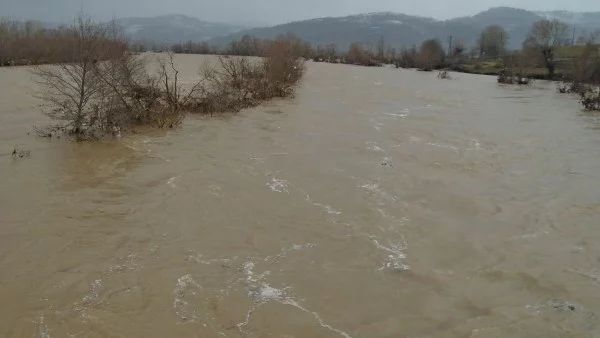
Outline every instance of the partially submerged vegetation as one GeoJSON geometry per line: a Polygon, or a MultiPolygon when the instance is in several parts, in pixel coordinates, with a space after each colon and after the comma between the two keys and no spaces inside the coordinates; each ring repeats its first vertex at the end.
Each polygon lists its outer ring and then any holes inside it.
{"type": "Polygon", "coordinates": [[[286,97],[292,94],[294,87],[303,75],[304,65],[294,49],[294,42],[284,38],[275,40],[264,46],[264,57],[255,62],[243,57],[220,57],[218,66],[205,65],[193,83],[183,85],[171,52],[156,59],[157,72],[153,71],[149,59],[129,53],[124,49],[116,47],[126,45],[122,36],[109,26],[95,23],[80,17],[68,31],[66,42],[71,48],[70,58],[54,65],[38,66],[33,69],[40,89],[37,95],[43,102],[47,113],[57,124],[37,131],[44,136],[51,136],[59,132],[63,132],[79,140],[95,139],[107,135],[118,135],[137,126],[150,126],[160,128],[174,128],[182,122],[187,113],[211,114],[221,112],[235,112],[276,97],[286,97]]]}
{"type": "Polygon", "coordinates": [[[449,71],[440,71],[437,76],[440,79],[452,79],[452,78],[448,72],[449,71]]]}
{"type": "Polygon", "coordinates": [[[11,153],[12,158],[15,159],[27,158],[31,157],[31,151],[29,150],[24,150],[20,148],[16,147],[15,147],[13,151],[11,153]]]}
{"type": "Polygon", "coordinates": [[[600,82],[600,51],[596,42],[600,32],[579,37],[578,44],[567,35],[568,27],[560,21],[542,20],[533,24],[521,51],[509,51],[506,46],[510,37],[501,26],[490,25],[483,30],[475,46],[469,50],[461,40],[449,41],[447,51],[437,39],[425,40],[421,45],[397,50],[380,38],[375,44],[352,43],[346,51],[341,51],[333,44],[315,47],[290,33],[272,40],[245,36],[223,48],[201,43],[177,44],[165,49],[177,53],[220,54],[217,65],[204,65],[194,83],[182,84],[172,53],[160,54],[156,60],[136,54],[145,50],[140,44],[128,44],[114,25],[101,25],[80,18],[73,26],[46,30],[34,22],[0,21],[0,65],[31,65],[52,63],[56,66],[36,66],[34,72],[42,89],[38,94],[45,104],[49,116],[61,123],[38,132],[46,137],[64,131],[80,140],[108,134],[116,135],[140,125],[169,128],[179,125],[187,113],[209,114],[239,111],[273,98],[290,96],[304,72],[304,60],[378,67],[390,63],[399,68],[414,68],[424,71],[440,70],[438,77],[442,79],[451,78],[447,70],[480,74],[496,75],[499,83],[525,85],[536,79],[562,80],[558,87],[559,92],[578,94],[585,109],[597,110],[599,103],[597,87],[600,82]],[[154,63],[159,67],[157,72],[151,71],[154,63]],[[260,58],[252,61],[245,56],[255,56],[260,58]]]}
{"type": "Polygon", "coordinates": [[[600,60],[597,56],[599,52],[599,47],[593,43],[591,38],[580,48],[579,55],[573,59],[571,66],[572,70],[571,75],[568,79],[565,79],[558,84],[557,88],[560,93],[572,93],[578,95],[581,103],[584,109],[590,111],[600,111],[600,60]]]}

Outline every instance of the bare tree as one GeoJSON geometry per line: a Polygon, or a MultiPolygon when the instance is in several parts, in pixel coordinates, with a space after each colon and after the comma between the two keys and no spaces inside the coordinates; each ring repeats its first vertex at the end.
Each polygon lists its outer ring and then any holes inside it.
{"type": "Polygon", "coordinates": [[[465,44],[462,40],[459,40],[455,42],[451,52],[452,56],[457,57],[462,56],[465,52],[467,50],[465,44]]]}
{"type": "Polygon", "coordinates": [[[505,53],[508,40],[509,36],[502,26],[496,25],[490,25],[485,28],[481,33],[478,42],[480,57],[493,58],[497,58],[502,57],[505,53]]]}
{"type": "Polygon", "coordinates": [[[583,31],[581,36],[578,37],[577,42],[579,44],[596,44],[598,40],[600,37],[600,29],[599,29],[589,33],[585,31],[583,31]]]}
{"type": "Polygon", "coordinates": [[[326,59],[328,62],[332,62],[336,60],[338,58],[337,47],[335,44],[327,44],[329,45],[325,46],[325,53],[326,59]]]}
{"type": "Polygon", "coordinates": [[[418,56],[417,47],[413,45],[410,49],[403,48],[400,52],[399,56],[395,63],[396,68],[413,68],[417,67],[417,60],[418,56]]]}
{"type": "Polygon", "coordinates": [[[418,56],[418,64],[421,69],[426,71],[430,71],[438,67],[442,64],[444,60],[445,54],[444,50],[440,42],[436,39],[431,39],[423,42],[421,45],[418,56]]]}
{"type": "Polygon", "coordinates": [[[354,43],[350,44],[349,49],[346,56],[346,62],[351,64],[355,64],[357,65],[365,63],[368,58],[367,52],[365,50],[363,46],[359,43],[354,43]]]}
{"type": "Polygon", "coordinates": [[[47,113],[51,118],[67,122],[66,129],[78,139],[89,137],[89,133],[98,121],[98,107],[96,101],[100,99],[101,89],[101,82],[94,72],[94,64],[105,58],[106,54],[107,27],[92,23],[90,19],[80,16],[73,25],[70,36],[72,49],[71,59],[67,62],[54,66],[37,66],[33,71],[37,78],[37,82],[41,89],[38,96],[49,109],[47,113]]]}
{"type": "Polygon", "coordinates": [[[533,24],[526,40],[524,43],[524,48],[530,48],[536,50],[548,72],[550,78],[554,77],[556,68],[555,53],[557,48],[566,44],[568,40],[568,25],[565,23],[558,20],[541,20],[533,24]]]}

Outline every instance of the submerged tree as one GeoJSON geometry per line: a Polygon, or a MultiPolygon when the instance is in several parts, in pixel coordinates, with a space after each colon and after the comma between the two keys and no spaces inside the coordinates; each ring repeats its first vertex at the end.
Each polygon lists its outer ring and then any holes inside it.
{"type": "Polygon", "coordinates": [[[125,45],[118,40],[110,38],[108,26],[92,23],[91,19],[80,16],[70,29],[70,58],[65,62],[51,66],[37,66],[33,71],[37,78],[37,82],[41,89],[38,96],[49,109],[48,114],[53,119],[67,122],[66,128],[79,139],[85,136],[90,128],[98,122],[97,118],[99,112],[97,103],[101,100],[102,90],[102,81],[94,70],[96,63],[121,55],[125,50],[125,45]]]}

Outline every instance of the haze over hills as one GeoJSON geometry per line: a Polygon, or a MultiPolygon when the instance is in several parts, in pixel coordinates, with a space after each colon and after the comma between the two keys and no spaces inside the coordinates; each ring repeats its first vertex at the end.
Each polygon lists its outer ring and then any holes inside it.
{"type": "Polygon", "coordinates": [[[567,22],[575,31],[576,35],[600,29],[600,12],[581,13],[564,11],[537,12],[505,7],[496,7],[472,16],[456,18],[442,21],[434,19],[389,12],[371,13],[340,17],[320,18],[289,23],[270,27],[252,28],[241,25],[209,22],[183,15],[168,15],[145,18],[123,18],[117,20],[117,24],[123,27],[128,37],[135,41],[169,44],[189,41],[198,42],[206,41],[212,44],[224,46],[234,39],[238,39],[245,35],[250,35],[260,38],[271,38],[290,32],[309,42],[315,46],[333,43],[340,49],[345,49],[353,42],[360,42],[374,45],[379,38],[383,37],[389,45],[399,48],[420,44],[425,39],[438,38],[445,43],[450,35],[456,41],[462,41],[470,47],[475,44],[482,29],[491,24],[500,24],[510,33],[509,48],[520,48],[532,24],[541,19],[557,19],[567,22]]]}
{"type": "Polygon", "coordinates": [[[315,45],[325,45],[333,42],[341,49],[346,49],[351,42],[358,42],[375,44],[378,38],[382,36],[390,46],[401,47],[408,47],[414,44],[420,44],[424,39],[437,38],[445,42],[450,35],[455,41],[460,40],[471,46],[475,43],[482,29],[491,24],[497,24],[502,26],[510,33],[509,48],[520,48],[532,24],[536,21],[547,18],[551,19],[555,18],[566,22],[578,32],[589,31],[600,29],[600,12],[588,13],[579,13],[563,11],[543,12],[535,12],[519,9],[504,7],[497,7],[472,16],[441,21],[430,18],[413,16],[389,12],[362,14],[342,17],[321,18],[296,22],[270,27],[243,30],[227,36],[211,39],[211,43],[223,45],[234,39],[238,39],[246,34],[262,38],[273,38],[280,34],[291,32],[315,45]]]}
{"type": "Polygon", "coordinates": [[[208,40],[215,37],[228,35],[244,29],[248,29],[249,26],[204,21],[190,16],[173,14],[154,17],[122,18],[116,20],[116,24],[122,27],[125,33],[131,40],[162,44],[171,44],[189,41],[200,42],[208,40]]]}

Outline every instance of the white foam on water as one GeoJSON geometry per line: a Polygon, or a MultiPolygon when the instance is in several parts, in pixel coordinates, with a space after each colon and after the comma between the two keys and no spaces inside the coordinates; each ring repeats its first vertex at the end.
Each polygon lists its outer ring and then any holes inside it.
{"type": "Polygon", "coordinates": [[[284,193],[289,193],[288,188],[289,182],[284,180],[273,178],[270,182],[266,183],[268,188],[275,192],[284,193]]]}
{"type": "Polygon", "coordinates": [[[293,250],[301,250],[305,249],[314,248],[316,245],[312,243],[307,243],[302,245],[294,244],[292,247],[293,250]]]}
{"type": "Polygon", "coordinates": [[[380,122],[375,119],[371,118],[370,120],[373,124],[373,126],[376,130],[380,131],[382,129],[380,128],[384,126],[384,124],[380,122]]]}
{"type": "Polygon", "coordinates": [[[167,182],[167,183],[170,187],[176,189],[174,188],[178,188],[178,187],[174,182],[180,177],[178,176],[173,176],[175,177],[171,177],[167,182]]]}
{"type": "MultiPolygon", "coordinates": [[[[311,311],[300,305],[296,299],[290,295],[292,288],[288,287],[283,289],[279,289],[272,286],[264,281],[268,273],[264,273],[258,276],[254,272],[255,264],[252,262],[247,262],[243,264],[243,269],[245,276],[246,285],[248,292],[248,296],[253,300],[254,304],[247,313],[244,321],[236,325],[241,333],[248,333],[243,330],[250,322],[252,314],[263,305],[269,302],[276,302],[285,305],[292,306],[300,310],[313,316],[320,326],[332,332],[340,335],[345,338],[352,338],[349,334],[326,323],[317,312],[311,311]]],[[[292,249],[297,250],[307,247],[312,247],[312,244],[294,245],[292,249]]]]}
{"type": "Polygon", "coordinates": [[[397,118],[404,118],[408,117],[408,114],[404,113],[383,113],[386,115],[391,116],[397,118]]]}
{"type": "Polygon", "coordinates": [[[404,252],[407,248],[406,243],[400,244],[396,243],[392,243],[388,246],[382,245],[377,239],[373,238],[371,239],[377,248],[384,251],[388,253],[388,257],[386,258],[383,264],[378,270],[391,269],[398,271],[405,271],[410,269],[409,265],[402,264],[402,260],[406,259],[406,255],[404,252]]]}
{"type": "Polygon", "coordinates": [[[186,301],[186,297],[194,296],[200,291],[201,287],[192,277],[190,274],[188,274],[178,278],[173,294],[174,294],[173,307],[178,317],[183,321],[188,322],[197,320],[196,310],[190,308],[188,301],[186,301]]]}
{"type": "Polygon", "coordinates": [[[343,213],[342,212],[328,205],[319,203],[312,200],[311,196],[308,193],[301,189],[297,189],[300,190],[305,196],[305,198],[308,203],[310,203],[315,206],[321,208],[329,214],[332,215],[340,215],[343,213]]]}
{"type": "Polygon", "coordinates": [[[45,322],[44,315],[41,315],[39,319],[36,323],[38,324],[38,337],[41,338],[51,338],[51,336],[49,332],[50,331],[48,327],[45,322]]]}
{"type": "Polygon", "coordinates": [[[254,302],[258,306],[270,301],[280,301],[285,298],[285,290],[274,288],[263,280],[271,273],[267,271],[257,276],[254,272],[255,264],[252,262],[245,262],[243,267],[248,295],[254,302]]]}
{"type": "Polygon", "coordinates": [[[262,259],[265,262],[276,262],[280,260],[281,259],[286,258],[289,252],[290,251],[294,250],[295,251],[312,248],[316,246],[315,244],[311,243],[307,243],[302,245],[296,244],[292,245],[290,248],[286,247],[282,248],[278,254],[272,255],[267,256],[262,259]]]}
{"type": "Polygon", "coordinates": [[[471,139],[468,144],[467,149],[468,150],[474,151],[485,150],[481,145],[477,139],[471,139]]]}
{"type": "Polygon", "coordinates": [[[544,229],[545,228],[540,228],[533,232],[524,234],[520,236],[519,237],[519,238],[524,239],[534,239],[540,236],[546,235],[549,234],[549,231],[544,229]]]}
{"type": "Polygon", "coordinates": [[[381,191],[379,187],[379,184],[375,183],[371,183],[373,184],[366,184],[359,186],[359,187],[364,189],[372,193],[381,193],[381,191]]]}
{"type": "Polygon", "coordinates": [[[215,184],[211,184],[213,185],[208,186],[209,193],[217,197],[223,197],[223,195],[222,188],[219,186],[215,184]]]}
{"type": "Polygon", "coordinates": [[[327,212],[328,214],[335,215],[341,215],[342,213],[342,212],[335,209],[328,205],[312,202],[313,205],[321,208],[327,212]]]}
{"type": "Polygon", "coordinates": [[[417,137],[413,136],[411,136],[409,140],[410,143],[421,143],[421,139],[417,137]]]}
{"type": "Polygon", "coordinates": [[[370,141],[368,142],[367,143],[367,149],[376,152],[384,152],[385,150],[378,146],[377,142],[370,141]]]}
{"type": "Polygon", "coordinates": [[[330,325],[325,323],[324,321],[318,313],[307,309],[298,304],[295,300],[291,299],[288,299],[281,303],[286,304],[292,306],[304,312],[312,315],[319,324],[322,327],[330,331],[331,332],[336,333],[340,335],[345,338],[353,338],[349,334],[343,331],[333,327],[330,325]]]}
{"type": "Polygon", "coordinates": [[[92,303],[94,301],[98,298],[98,291],[102,284],[102,280],[98,279],[99,280],[94,280],[90,285],[90,293],[84,296],[82,300],[83,303],[86,304],[92,303]]]}
{"type": "Polygon", "coordinates": [[[255,156],[250,154],[247,156],[249,156],[248,158],[253,161],[255,161],[259,163],[264,163],[264,158],[259,156],[255,156]]]}
{"type": "Polygon", "coordinates": [[[102,285],[102,280],[98,279],[90,282],[90,289],[89,293],[83,296],[80,302],[75,303],[74,308],[75,311],[79,312],[82,317],[87,317],[87,308],[97,300],[99,296],[99,290],[102,285]]]}
{"type": "Polygon", "coordinates": [[[568,269],[567,271],[571,272],[590,279],[596,284],[600,286],[600,270],[592,269],[594,270],[588,271],[584,271],[568,269]]]}
{"type": "Polygon", "coordinates": [[[127,271],[131,271],[139,269],[142,265],[138,263],[138,254],[130,254],[123,258],[118,259],[118,263],[115,265],[111,265],[105,273],[109,275],[115,273],[127,271]]]}
{"type": "Polygon", "coordinates": [[[459,150],[459,148],[455,146],[439,143],[434,142],[430,142],[426,144],[428,145],[443,148],[455,150],[459,150]]]}

